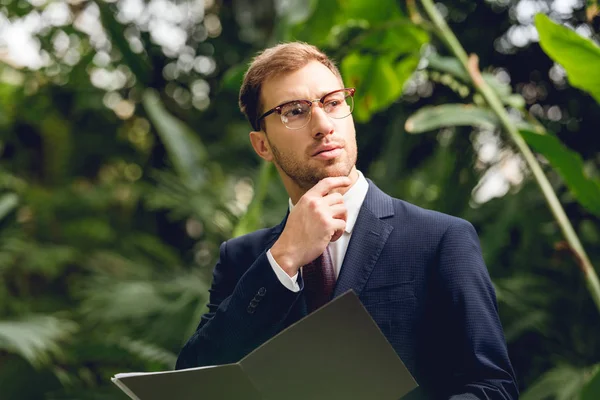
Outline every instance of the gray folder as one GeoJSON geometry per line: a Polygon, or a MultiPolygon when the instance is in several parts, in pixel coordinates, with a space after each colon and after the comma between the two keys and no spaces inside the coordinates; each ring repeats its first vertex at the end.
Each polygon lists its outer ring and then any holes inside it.
{"type": "Polygon", "coordinates": [[[353,291],[349,291],[276,335],[235,364],[192,368],[183,370],[148,373],[124,373],[115,375],[111,380],[134,400],[230,400],[235,399],[256,400],[359,399],[398,400],[416,388],[417,384],[353,291]]]}

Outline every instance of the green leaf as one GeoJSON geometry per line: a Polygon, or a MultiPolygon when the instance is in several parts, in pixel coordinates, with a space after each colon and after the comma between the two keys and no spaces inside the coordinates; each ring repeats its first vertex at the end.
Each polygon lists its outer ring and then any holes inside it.
{"type": "Polygon", "coordinates": [[[42,118],[36,115],[35,123],[39,122],[40,135],[42,136],[43,150],[44,170],[45,180],[49,183],[53,182],[55,183],[63,181],[67,175],[69,170],[69,163],[73,146],[73,140],[72,123],[54,110],[53,112],[47,112],[42,118]]]}
{"type": "Polygon", "coordinates": [[[242,84],[244,75],[248,67],[247,68],[248,63],[241,63],[237,65],[230,68],[225,72],[221,81],[221,88],[227,90],[233,91],[237,93],[239,91],[242,84]]]}
{"type": "Polygon", "coordinates": [[[600,182],[596,179],[591,178],[585,175],[583,160],[580,155],[564,146],[555,136],[539,134],[528,130],[520,130],[521,134],[528,144],[536,151],[544,156],[561,177],[571,192],[580,204],[596,216],[600,216],[600,182]]]}
{"type": "Polygon", "coordinates": [[[384,110],[401,96],[405,82],[409,79],[420,61],[420,49],[429,39],[427,32],[415,26],[407,20],[402,18],[396,18],[379,25],[371,25],[369,29],[359,36],[360,40],[352,39],[351,51],[341,60],[341,72],[347,86],[356,87],[354,118],[361,123],[369,120],[374,113],[384,110]]]}
{"type": "Polygon", "coordinates": [[[597,364],[595,368],[591,373],[589,379],[582,389],[581,394],[580,400],[596,400],[600,398],[600,364],[597,364]]]}
{"type": "Polygon", "coordinates": [[[33,315],[17,320],[10,320],[0,321],[0,349],[17,354],[25,359],[34,366],[40,366],[49,362],[52,355],[60,354],[61,351],[60,342],[69,338],[77,330],[77,326],[74,322],[49,316],[43,316],[33,315]]]}
{"type": "Polygon", "coordinates": [[[36,272],[41,274],[46,277],[58,277],[64,274],[67,267],[76,260],[77,252],[74,248],[70,246],[51,244],[47,245],[39,244],[32,244],[26,248],[21,257],[23,261],[23,270],[30,272],[36,272]]]}
{"type": "Polygon", "coordinates": [[[168,303],[156,285],[149,281],[130,281],[128,282],[117,282],[105,287],[102,285],[95,285],[85,293],[86,297],[82,305],[82,312],[86,314],[90,320],[97,321],[101,321],[105,323],[116,323],[129,320],[132,324],[157,313],[168,307],[168,303]]]}
{"type": "Polygon", "coordinates": [[[423,107],[409,118],[405,124],[406,131],[410,133],[421,133],[451,126],[476,126],[486,128],[494,128],[500,124],[495,114],[490,110],[485,109],[470,105],[456,104],[445,104],[447,105],[423,107]]]}
{"type": "MultiPolygon", "coordinates": [[[[20,93],[21,86],[14,84],[4,82],[0,82],[0,127],[7,129],[12,125],[15,115],[20,93]]],[[[19,72],[11,72],[18,76],[19,72]]]]}
{"type": "MultiPolygon", "coordinates": [[[[600,182],[585,175],[583,161],[579,154],[567,148],[555,137],[550,135],[540,134],[528,129],[521,129],[520,133],[528,144],[536,151],[544,156],[563,179],[566,185],[580,204],[595,215],[600,216],[600,182]]],[[[416,112],[406,121],[405,128],[408,133],[421,133],[451,126],[477,126],[487,128],[494,128],[500,123],[492,111],[469,105],[448,104],[439,106],[425,107],[416,112]]]]}
{"type": "Polygon", "coordinates": [[[360,39],[360,35],[364,35],[370,27],[369,22],[360,18],[359,20],[348,20],[341,24],[333,26],[330,31],[325,44],[325,49],[334,49],[338,50],[344,46],[355,42],[360,39]]]}
{"type": "Polygon", "coordinates": [[[264,161],[260,169],[258,181],[255,191],[255,195],[247,211],[238,222],[233,231],[233,237],[237,237],[254,231],[260,228],[260,218],[262,214],[262,205],[268,193],[269,184],[275,176],[275,169],[272,163],[264,161]]]}
{"type": "MultiPolygon", "coordinates": [[[[385,21],[397,18],[403,15],[398,6],[398,2],[394,0],[378,0],[376,8],[371,2],[362,0],[338,0],[343,11],[344,18],[349,19],[364,19],[370,22],[385,21]]],[[[322,4],[327,1],[321,1],[322,4]]]]}
{"type": "Polygon", "coordinates": [[[103,1],[97,2],[100,12],[100,17],[102,24],[109,36],[113,45],[117,48],[123,57],[123,61],[129,68],[136,77],[138,81],[144,85],[148,85],[150,77],[151,65],[143,55],[134,53],[131,49],[128,41],[124,35],[125,30],[123,25],[118,22],[114,17],[115,13],[111,8],[111,4],[103,1]]]}
{"type": "Polygon", "coordinates": [[[357,89],[355,97],[355,119],[362,122],[367,122],[372,114],[383,109],[401,95],[403,82],[397,78],[392,64],[387,60],[381,57],[353,53],[343,59],[341,66],[342,68],[342,73],[348,85],[357,89]]]}
{"type": "Polygon", "coordinates": [[[546,399],[567,400],[576,399],[587,381],[591,368],[579,368],[569,365],[562,365],[556,367],[542,375],[537,381],[530,386],[526,392],[521,395],[521,400],[535,400],[546,399]]]}
{"type": "Polygon", "coordinates": [[[16,208],[19,202],[19,198],[17,194],[13,193],[9,193],[0,197],[0,221],[14,209],[16,208]]]}
{"type": "MultiPolygon", "coordinates": [[[[459,60],[453,57],[443,57],[433,53],[427,57],[428,64],[428,68],[435,71],[448,74],[466,84],[471,84],[471,79],[460,63],[459,60]]],[[[482,73],[482,77],[486,82],[497,94],[504,104],[519,109],[523,109],[525,105],[525,100],[521,95],[513,93],[511,86],[499,81],[493,74],[487,73],[482,73]]]]}
{"type": "Polygon", "coordinates": [[[194,186],[202,182],[204,173],[204,166],[207,159],[207,153],[204,145],[198,136],[185,123],[171,115],[165,108],[156,92],[152,90],[145,90],[142,101],[147,113],[167,151],[168,155],[178,174],[186,182],[194,186]]]}
{"type": "Polygon", "coordinates": [[[447,73],[461,80],[465,83],[470,83],[470,78],[468,74],[464,69],[461,64],[459,60],[453,57],[444,57],[440,56],[436,53],[431,53],[427,58],[428,68],[441,72],[447,73]]]}
{"type": "Polygon", "coordinates": [[[502,82],[497,79],[493,74],[487,73],[483,73],[482,76],[488,85],[490,87],[494,90],[500,99],[504,104],[512,107],[518,109],[524,110],[525,104],[526,104],[525,100],[521,95],[513,93],[510,85],[502,82]]]}
{"type": "Polygon", "coordinates": [[[116,344],[131,354],[139,358],[140,359],[161,364],[169,368],[174,368],[177,358],[177,356],[171,352],[160,347],[152,343],[145,341],[132,339],[128,337],[120,337],[116,344]]]}
{"type": "Polygon", "coordinates": [[[340,59],[341,72],[347,86],[356,87],[354,118],[360,122],[367,122],[374,113],[381,111],[388,107],[401,96],[403,87],[418,65],[422,46],[430,40],[428,33],[404,17],[396,1],[390,0],[382,0],[375,8],[371,4],[362,0],[347,0],[343,1],[311,1],[312,10],[304,23],[298,23],[289,29],[288,39],[301,40],[321,46],[340,59]]]}
{"type": "Polygon", "coordinates": [[[417,55],[420,59],[420,53],[421,47],[430,40],[428,33],[420,27],[414,25],[409,19],[403,18],[397,18],[378,24],[372,24],[368,32],[364,34],[364,39],[355,44],[361,51],[372,54],[380,54],[395,60],[404,55],[417,55]]]}
{"type": "Polygon", "coordinates": [[[328,36],[331,27],[336,26],[336,16],[341,15],[339,1],[322,1],[312,0],[309,7],[312,11],[306,15],[306,20],[297,20],[295,24],[289,28],[284,36],[285,41],[300,40],[316,45],[320,45],[328,36]]]}
{"type": "MultiPolygon", "coordinates": [[[[352,20],[361,20],[373,25],[402,17],[402,13],[396,1],[392,0],[379,0],[377,7],[373,7],[372,4],[363,0],[340,0],[322,1],[312,0],[309,7],[311,11],[300,18],[294,18],[294,24],[289,27],[284,38],[286,41],[293,40],[302,40],[318,46],[324,45],[330,39],[330,32],[335,31],[337,26],[348,24],[352,25],[352,20]]],[[[293,19],[289,15],[288,20],[293,19]]],[[[397,44],[402,45],[402,41],[397,44]]]]}
{"type": "Polygon", "coordinates": [[[381,56],[365,54],[354,52],[344,58],[341,65],[342,73],[347,85],[356,88],[354,118],[360,122],[367,122],[373,114],[390,106],[402,94],[403,86],[419,63],[419,56],[416,54],[405,57],[398,61],[381,56]]]}
{"type": "Polygon", "coordinates": [[[591,94],[598,103],[600,103],[600,75],[598,72],[600,69],[600,48],[590,40],[583,38],[575,32],[552,21],[546,16],[542,14],[538,14],[535,18],[536,27],[539,33],[541,47],[554,61],[560,64],[565,68],[570,84],[591,94]]]}
{"type": "Polygon", "coordinates": [[[548,312],[537,310],[526,314],[521,315],[515,322],[505,325],[505,336],[508,343],[514,342],[524,334],[524,333],[532,331],[541,331],[540,327],[544,326],[548,319],[548,312]]]}
{"type": "Polygon", "coordinates": [[[504,83],[499,81],[495,76],[489,73],[481,73],[484,80],[496,93],[501,99],[510,96],[512,92],[510,85],[504,83]]]}

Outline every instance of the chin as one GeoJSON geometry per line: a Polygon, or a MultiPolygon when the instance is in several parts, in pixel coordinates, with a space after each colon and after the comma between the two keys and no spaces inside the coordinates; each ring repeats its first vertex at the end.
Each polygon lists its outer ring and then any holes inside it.
{"type": "Polygon", "coordinates": [[[343,165],[339,165],[333,164],[335,165],[328,166],[324,168],[320,171],[320,175],[322,175],[320,179],[327,177],[334,177],[349,176],[352,170],[352,166],[343,165]]]}

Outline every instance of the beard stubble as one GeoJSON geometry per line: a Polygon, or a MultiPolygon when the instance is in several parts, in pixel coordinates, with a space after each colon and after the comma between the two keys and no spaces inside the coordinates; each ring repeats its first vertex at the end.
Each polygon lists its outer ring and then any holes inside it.
{"type": "Polygon", "coordinates": [[[356,164],[356,150],[353,155],[347,152],[347,148],[345,142],[343,148],[346,156],[344,161],[337,158],[329,160],[325,160],[321,166],[311,166],[296,159],[292,156],[282,152],[267,139],[272,150],[275,163],[279,168],[303,190],[308,190],[318,183],[322,179],[333,176],[349,176],[353,166],[356,164]],[[338,163],[342,165],[334,171],[328,171],[328,167],[332,166],[338,163]]]}

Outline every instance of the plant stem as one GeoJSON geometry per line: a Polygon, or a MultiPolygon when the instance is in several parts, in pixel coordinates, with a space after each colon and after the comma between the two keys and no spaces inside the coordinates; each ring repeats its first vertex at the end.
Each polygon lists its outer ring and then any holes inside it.
{"type": "Polygon", "coordinates": [[[504,106],[493,89],[483,80],[477,64],[478,60],[476,56],[469,57],[456,37],[436,8],[432,0],[421,0],[424,9],[450,50],[459,60],[471,78],[474,85],[478,91],[482,95],[489,106],[496,114],[500,120],[502,125],[524,157],[546,199],[551,211],[567,241],[584,275],[588,289],[600,313],[600,282],[594,268],[585,251],[557,196],[534,155],[519,132],[516,126],[511,120],[504,106]]]}

